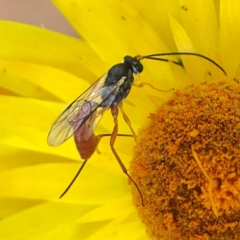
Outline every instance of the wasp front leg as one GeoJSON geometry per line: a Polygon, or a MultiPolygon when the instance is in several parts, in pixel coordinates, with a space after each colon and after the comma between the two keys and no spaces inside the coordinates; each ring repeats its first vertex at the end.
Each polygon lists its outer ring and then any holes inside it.
{"type": "Polygon", "coordinates": [[[162,90],[155,87],[151,84],[146,82],[142,82],[138,84],[134,83],[133,86],[141,88],[145,86],[149,86],[151,88],[160,92],[169,92],[174,90],[176,89],[172,88],[169,90],[162,90]]]}

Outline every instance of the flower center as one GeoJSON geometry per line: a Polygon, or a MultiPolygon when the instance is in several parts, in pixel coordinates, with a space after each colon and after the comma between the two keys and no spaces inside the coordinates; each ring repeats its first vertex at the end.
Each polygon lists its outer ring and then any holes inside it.
{"type": "Polygon", "coordinates": [[[133,196],[142,221],[146,224],[149,234],[158,240],[169,239],[239,239],[240,235],[240,135],[240,85],[234,82],[218,82],[216,83],[205,83],[199,86],[191,85],[187,89],[175,92],[174,96],[154,113],[150,115],[150,121],[148,125],[141,133],[139,137],[140,148],[136,148],[135,156],[131,164],[131,174],[137,183],[143,195],[145,207],[141,206],[138,193],[133,188],[133,196]]]}

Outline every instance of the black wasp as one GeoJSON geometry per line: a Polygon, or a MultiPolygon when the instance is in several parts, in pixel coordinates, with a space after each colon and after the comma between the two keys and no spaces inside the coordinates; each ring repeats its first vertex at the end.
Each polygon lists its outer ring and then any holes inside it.
{"type": "MultiPolygon", "coordinates": [[[[126,168],[120,158],[114,147],[114,144],[117,136],[133,136],[136,142],[136,135],[132,127],[129,119],[123,109],[123,101],[128,95],[134,82],[134,74],[137,75],[143,71],[143,66],[140,61],[144,59],[148,59],[168,62],[168,59],[160,58],[161,57],[173,55],[188,55],[200,57],[212,63],[216,66],[226,75],[226,74],[223,68],[211,59],[203,55],[189,52],[176,52],[174,53],[165,53],[131,57],[132,56],[124,56],[123,63],[119,63],[110,68],[108,72],[101,77],[65,109],[53,124],[48,136],[48,143],[52,146],[57,146],[61,144],[73,135],[77,149],[82,159],[85,160],[67,188],[62,194],[60,198],[68,191],[87,162],[87,161],[95,151],[101,138],[105,136],[110,136],[110,146],[113,153],[123,171],[130,179],[139,193],[141,200],[143,206],[144,204],[143,197],[138,186],[131,176],[128,173],[126,168]],[[110,108],[113,117],[114,125],[112,133],[108,134],[95,135],[94,130],[101,118],[104,112],[110,108]],[[124,119],[130,128],[132,135],[118,134],[118,116],[119,108],[122,113],[124,119]]],[[[176,61],[171,61],[176,64],[181,65],[181,63],[176,61]]]]}

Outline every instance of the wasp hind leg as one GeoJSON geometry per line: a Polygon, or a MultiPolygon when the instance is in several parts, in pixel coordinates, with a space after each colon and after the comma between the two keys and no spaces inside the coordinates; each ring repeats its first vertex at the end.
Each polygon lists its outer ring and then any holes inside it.
{"type": "Polygon", "coordinates": [[[68,191],[71,187],[79,175],[86,164],[88,160],[87,158],[83,163],[74,177],[71,182],[65,190],[61,195],[59,198],[59,199],[63,197],[68,191]]]}
{"type": "MultiPolygon", "coordinates": [[[[69,190],[79,175],[83,169],[86,164],[88,160],[89,159],[85,159],[84,161],[77,172],[72,180],[68,186],[65,190],[60,196],[59,199],[61,199],[69,190]]],[[[108,137],[113,135],[111,134],[101,134],[96,137],[100,137],[100,138],[108,136],[108,137]]],[[[132,135],[126,134],[118,134],[118,136],[131,137],[132,137],[132,135]]]]}

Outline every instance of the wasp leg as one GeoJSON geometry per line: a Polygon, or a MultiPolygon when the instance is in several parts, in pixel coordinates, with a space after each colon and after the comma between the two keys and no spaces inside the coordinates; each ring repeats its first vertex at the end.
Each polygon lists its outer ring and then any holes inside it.
{"type": "MultiPolygon", "coordinates": [[[[114,144],[118,135],[118,108],[119,107],[115,106],[111,108],[111,112],[114,120],[114,127],[110,140],[110,146],[113,153],[124,173],[124,174],[128,176],[128,177],[132,182],[136,188],[140,196],[142,204],[143,207],[144,205],[144,203],[142,194],[138,186],[131,176],[129,175],[127,170],[114,147],[114,144]]],[[[134,131],[133,132],[135,135],[134,131]]]]}
{"type": "MultiPolygon", "coordinates": [[[[133,137],[133,135],[127,134],[119,134],[116,136],[125,137],[133,137]]],[[[96,136],[99,137],[111,136],[111,134],[102,134],[100,135],[96,136]]],[[[97,147],[96,149],[97,153],[100,154],[101,154],[101,152],[97,147]]]]}
{"type": "MultiPolygon", "coordinates": [[[[61,195],[59,198],[59,199],[63,197],[68,191],[71,187],[81,172],[86,164],[88,160],[89,159],[85,159],[83,163],[80,167],[79,169],[70,183],[63,193],[61,195]]],[[[95,136],[100,138],[108,136],[112,136],[112,134],[102,134],[95,136]]],[[[132,137],[132,135],[126,134],[118,134],[118,136],[131,137],[132,137]]]]}
{"type": "Polygon", "coordinates": [[[119,105],[118,103],[118,106],[123,116],[125,122],[126,122],[130,129],[132,133],[134,139],[137,144],[137,136],[131,124],[131,122],[127,115],[126,114],[123,108],[123,106],[121,102],[119,105]]]}
{"type": "Polygon", "coordinates": [[[125,112],[123,108],[122,103],[121,103],[118,105],[120,109],[123,116],[125,122],[126,122],[130,129],[133,135],[134,139],[134,140],[144,156],[147,157],[140,145],[138,144],[137,140],[137,136],[133,128],[132,127],[130,119],[128,117],[125,112]]]}
{"type": "Polygon", "coordinates": [[[86,164],[88,160],[87,158],[83,163],[74,177],[71,182],[65,190],[61,195],[59,198],[61,198],[66,194],[73,184],[77,178],[78,176],[79,175],[86,164]]]}
{"type": "Polygon", "coordinates": [[[142,82],[138,84],[134,83],[133,86],[141,88],[147,85],[148,86],[155,90],[162,92],[169,92],[175,90],[174,88],[173,88],[169,90],[162,90],[155,87],[151,84],[146,82],[142,82]]]}

